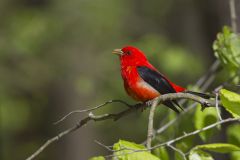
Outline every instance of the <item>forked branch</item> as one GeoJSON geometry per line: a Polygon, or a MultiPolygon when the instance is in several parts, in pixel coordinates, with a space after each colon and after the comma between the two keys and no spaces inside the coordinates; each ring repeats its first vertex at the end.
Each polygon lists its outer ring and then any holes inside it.
{"type": "MultiPolygon", "coordinates": [[[[115,121],[137,110],[142,110],[146,107],[148,107],[148,104],[153,104],[153,100],[159,102],[156,104],[159,104],[165,101],[170,100],[183,99],[187,99],[192,100],[201,104],[204,108],[206,107],[210,107],[215,106],[215,101],[202,98],[198,96],[187,93],[170,93],[168,94],[162,95],[147,103],[138,104],[132,105],[126,103],[124,104],[128,106],[128,108],[118,113],[105,114],[99,115],[94,115],[91,111],[88,115],[88,116],[81,120],[72,127],[60,133],[56,136],[48,140],[38,149],[30,156],[25,160],[31,160],[38,156],[39,154],[51,144],[57,141],[63,137],[75,131],[80,128],[86,124],[90,121],[102,121],[106,120],[111,119],[115,121]]],[[[109,102],[104,104],[114,103],[116,101],[107,101],[109,102]]],[[[97,107],[92,107],[95,108],[97,107]]],[[[91,110],[90,108],[89,111],[91,110]]]]}

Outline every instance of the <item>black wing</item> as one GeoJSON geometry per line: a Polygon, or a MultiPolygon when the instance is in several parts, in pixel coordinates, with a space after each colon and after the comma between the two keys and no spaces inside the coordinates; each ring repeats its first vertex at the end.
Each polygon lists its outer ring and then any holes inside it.
{"type": "MultiPolygon", "coordinates": [[[[176,93],[175,89],[174,89],[165,77],[158,72],[155,71],[144,66],[139,66],[138,65],[137,70],[141,78],[155,89],[161,94],[174,93],[176,93]]],[[[166,101],[162,104],[164,104],[176,112],[179,113],[179,111],[175,105],[176,105],[182,110],[183,110],[177,102],[178,101],[174,100],[172,101],[166,101]]]]}

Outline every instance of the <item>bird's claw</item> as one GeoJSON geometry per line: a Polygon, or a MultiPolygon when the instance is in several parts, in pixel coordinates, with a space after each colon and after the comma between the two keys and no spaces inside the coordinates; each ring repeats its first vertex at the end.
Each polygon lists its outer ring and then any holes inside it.
{"type": "Polygon", "coordinates": [[[151,107],[152,105],[152,101],[146,101],[145,103],[147,107],[151,107]]]}
{"type": "Polygon", "coordinates": [[[140,109],[142,112],[150,105],[146,103],[148,102],[143,102],[145,103],[141,103],[135,104],[135,108],[138,109],[140,109]]]}
{"type": "Polygon", "coordinates": [[[209,106],[210,106],[210,103],[206,101],[204,101],[201,106],[202,106],[201,111],[202,111],[209,106]]]}

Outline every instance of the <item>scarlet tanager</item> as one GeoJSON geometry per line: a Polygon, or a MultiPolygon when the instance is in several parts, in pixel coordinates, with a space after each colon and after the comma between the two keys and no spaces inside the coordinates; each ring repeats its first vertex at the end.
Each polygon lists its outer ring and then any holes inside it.
{"type": "MultiPolygon", "coordinates": [[[[200,96],[205,98],[209,98],[208,96],[202,93],[188,91],[184,88],[173,83],[156,69],[153,65],[149,63],[146,57],[142,51],[135,47],[131,46],[127,46],[121,49],[115,49],[112,53],[119,55],[121,68],[121,75],[124,82],[124,87],[129,96],[138,101],[146,102],[159,96],[164,94],[171,93],[186,92],[200,96]]],[[[179,109],[183,110],[182,109],[175,99],[174,101],[165,101],[163,104],[170,108],[179,114],[179,109]]]]}

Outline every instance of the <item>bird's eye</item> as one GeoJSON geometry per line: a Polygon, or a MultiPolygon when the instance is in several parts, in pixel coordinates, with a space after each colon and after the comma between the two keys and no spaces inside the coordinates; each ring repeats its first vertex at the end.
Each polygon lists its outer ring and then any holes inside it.
{"type": "Polygon", "coordinates": [[[131,51],[127,51],[126,54],[129,55],[131,54],[131,51]]]}

